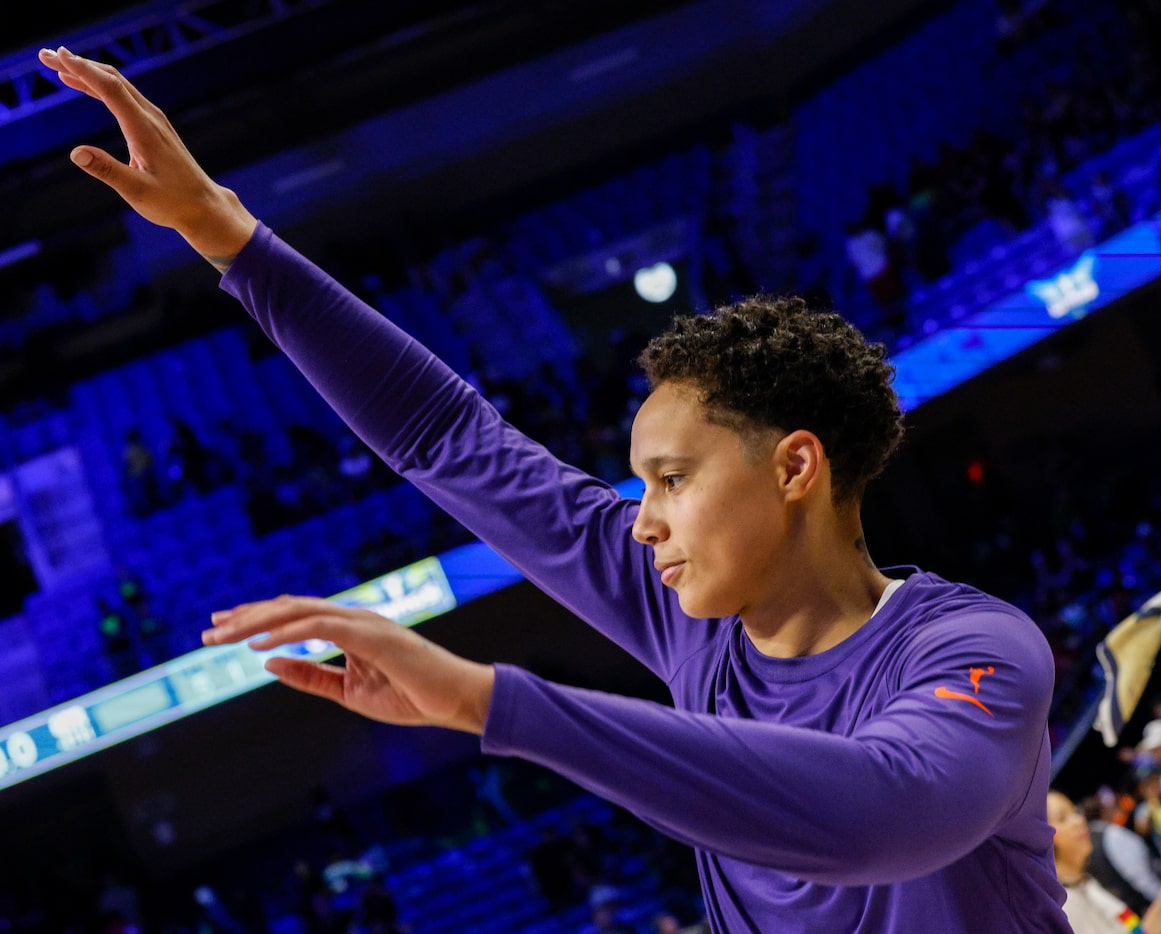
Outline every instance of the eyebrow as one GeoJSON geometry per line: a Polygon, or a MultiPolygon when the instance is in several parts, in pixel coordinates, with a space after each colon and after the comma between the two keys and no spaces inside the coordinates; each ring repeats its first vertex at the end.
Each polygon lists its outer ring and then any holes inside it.
{"type": "MultiPolygon", "coordinates": [[[[693,457],[673,454],[660,454],[647,458],[641,465],[643,470],[647,472],[654,472],[664,465],[680,466],[689,464],[693,461],[693,457]]],[[[628,469],[640,479],[642,475],[630,460],[628,469]]]]}

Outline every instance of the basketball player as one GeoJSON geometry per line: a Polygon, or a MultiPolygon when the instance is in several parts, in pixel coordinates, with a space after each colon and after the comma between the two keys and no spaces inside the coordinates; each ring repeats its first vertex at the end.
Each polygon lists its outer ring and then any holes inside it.
{"type": "Polygon", "coordinates": [[[716,932],[937,932],[1066,932],[1045,809],[1050,765],[1046,723],[1054,669],[1046,641],[1028,617],[996,598],[915,568],[878,570],[864,543],[858,506],[866,484],[880,473],[902,433],[900,415],[884,353],[836,315],[813,314],[798,300],[752,299],[707,316],[681,320],[650,345],[641,359],[654,388],[634,422],[629,460],[645,486],[641,501],[626,500],[523,436],[438,359],[291,249],[198,167],[163,114],[114,70],[61,50],[40,54],[66,85],[102,101],[118,120],[128,146],[128,164],[88,145],[73,150],[74,163],[115,189],[142,217],[175,230],[224,274],[221,282],[379,456],[571,610],[632,653],[668,684],[677,708],[556,685],[515,667],[471,663],[367,611],[289,595],[215,614],[206,645],[249,640],[258,650],[315,637],[330,640],[347,653],[345,668],[279,657],[267,665],[283,682],[387,723],[441,725],[478,734],[485,752],[521,756],[556,770],[695,848],[708,916],[716,932]]]}

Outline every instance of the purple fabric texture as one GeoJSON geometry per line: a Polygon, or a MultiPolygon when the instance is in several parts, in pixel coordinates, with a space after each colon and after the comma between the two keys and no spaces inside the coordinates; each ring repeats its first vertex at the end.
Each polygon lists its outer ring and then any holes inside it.
{"type": "Polygon", "coordinates": [[[484,399],[415,341],[261,226],[222,281],[357,434],[388,464],[520,569],[531,581],[643,662],[669,685],[676,707],[555,685],[519,669],[500,664],[482,750],[541,762],[695,848],[709,920],[716,932],[965,932],[1067,932],[1062,890],[1054,876],[1051,829],[1044,816],[1050,759],[1046,723],[1054,670],[1047,643],[1031,619],[997,598],[915,569],[866,626],[831,650],[804,658],[774,659],[757,653],[738,619],[690,619],[658,579],[650,550],[629,536],[638,504],[558,459],[505,423],[484,399]]]}

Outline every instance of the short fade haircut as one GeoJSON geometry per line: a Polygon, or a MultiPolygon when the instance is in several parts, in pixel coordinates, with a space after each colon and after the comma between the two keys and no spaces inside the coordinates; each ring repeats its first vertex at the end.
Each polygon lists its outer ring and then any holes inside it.
{"type": "Polygon", "coordinates": [[[895,368],[887,361],[885,345],[868,342],[861,332],[836,313],[812,311],[802,298],[759,295],[719,308],[707,315],[678,317],[668,331],[649,342],[638,361],[654,389],[666,381],[693,386],[709,420],[737,431],[752,446],[762,427],[788,433],[802,428],[819,437],[831,465],[833,502],[840,507],[860,502],[867,483],[881,474],[905,431],[893,382],[895,368]]]}

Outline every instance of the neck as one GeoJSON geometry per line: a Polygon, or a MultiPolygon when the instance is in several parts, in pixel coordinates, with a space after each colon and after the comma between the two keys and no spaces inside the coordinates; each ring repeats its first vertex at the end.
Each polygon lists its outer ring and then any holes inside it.
{"type": "Polygon", "coordinates": [[[1084,865],[1078,865],[1067,862],[1062,862],[1058,855],[1056,868],[1058,880],[1064,885],[1075,885],[1083,881],[1086,875],[1086,869],[1084,865]]]}
{"type": "Polygon", "coordinates": [[[752,643],[763,654],[781,659],[819,654],[839,644],[868,622],[890,581],[874,565],[867,550],[857,509],[852,509],[847,514],[830,512],[821,523],[792,522],[785,555],[789,556],[772,574],[773,585],[766,605],[743,608],[741,620],[752,643]]]}

